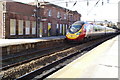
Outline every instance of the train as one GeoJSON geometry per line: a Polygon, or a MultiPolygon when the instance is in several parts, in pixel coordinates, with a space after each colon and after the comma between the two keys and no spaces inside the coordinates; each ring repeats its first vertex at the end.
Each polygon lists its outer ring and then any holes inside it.
{"type": "Polygon", "coordinates": [[[104,26],[92,24],[87,22],[81,21],[78,21],[74,22],[71,26],[70,24],[69,28],[66,33],[66,40],[68,41],[77,42],[90,40],[99,38],[103,36],[110,35],[116,33],[116,30],[112,28],[104,26]]]}

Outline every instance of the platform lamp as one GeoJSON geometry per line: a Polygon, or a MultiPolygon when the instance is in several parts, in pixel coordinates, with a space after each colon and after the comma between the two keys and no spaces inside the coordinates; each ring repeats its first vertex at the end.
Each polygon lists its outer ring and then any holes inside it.
{"type": "Polygon", "coordinates": [[[40,18],[39,14],[40,10],[40,4],[38,0],[35,0],[36,6],[36,37],[39,37],[39,33],[40,23],[40,18]]]}

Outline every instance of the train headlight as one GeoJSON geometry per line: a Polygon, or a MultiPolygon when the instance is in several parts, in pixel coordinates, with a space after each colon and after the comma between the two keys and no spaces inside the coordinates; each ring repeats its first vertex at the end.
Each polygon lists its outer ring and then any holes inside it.
{"type": "Polygon", "coordinates": [[[79,32],[77,33],[76,34],[76,35],[80,35],[80,32],[79,32]]]}

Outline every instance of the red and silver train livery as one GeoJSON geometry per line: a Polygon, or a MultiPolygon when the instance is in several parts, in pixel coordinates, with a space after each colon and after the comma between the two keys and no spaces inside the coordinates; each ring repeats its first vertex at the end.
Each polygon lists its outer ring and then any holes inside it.
{"type": "Polygon", "coordinates": [[[86,22],[80,21],[76,21],[78,22],[73,23],[67,31],[66,35],[66,39],[70,41],[78,41],[76,42],[83,40],[89,39],[93,39],[106,35],[110,34],[115,33],[116,30],[112,28],[107,27],[98,25],[90,24],[86,22]]]}

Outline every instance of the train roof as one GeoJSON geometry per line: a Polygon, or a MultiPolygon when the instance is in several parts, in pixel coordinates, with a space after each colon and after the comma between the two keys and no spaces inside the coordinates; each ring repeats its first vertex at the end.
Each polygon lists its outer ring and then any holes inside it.
{"type": "Polygon", "coordinates": [[[74,24],[82,24],[86,22],[83,21],[78,21],[74,22],[74,24]]]}

